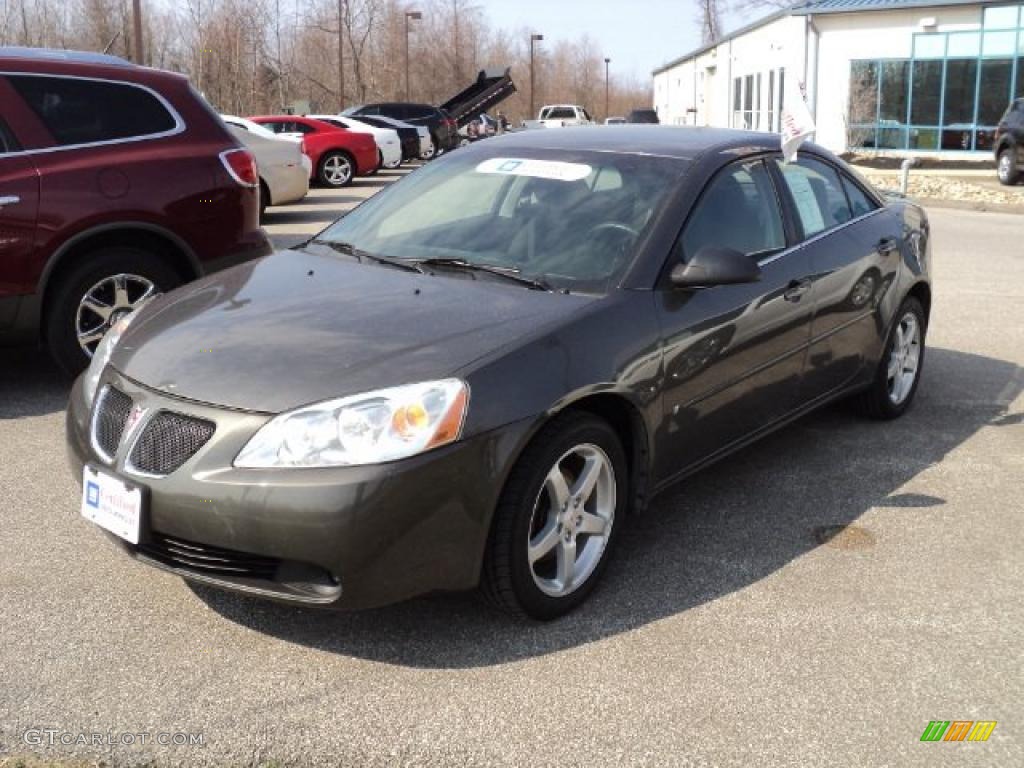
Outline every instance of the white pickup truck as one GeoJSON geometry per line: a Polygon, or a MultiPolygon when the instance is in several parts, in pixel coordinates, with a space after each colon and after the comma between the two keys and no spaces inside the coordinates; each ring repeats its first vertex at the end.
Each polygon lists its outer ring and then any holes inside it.
{"type": "Polygon", "coordinates": [[[593,124],[593,120],[585,108],[575,105],[548,105],[541,108],[538,115],[538,122],[544,127],[563,127],[593,124]]]}

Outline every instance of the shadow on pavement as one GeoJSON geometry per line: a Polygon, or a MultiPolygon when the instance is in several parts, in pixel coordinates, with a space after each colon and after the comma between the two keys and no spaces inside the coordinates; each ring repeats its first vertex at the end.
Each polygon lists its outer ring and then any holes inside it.
{"type": "Polygon", "coordinates": [[[64,410],[72,381],[52,363],[46,351],[37,345],[2,348],[3,365],[0,369],[0,420],[16,419],[25,417],[43,415],[64,410]]]}
{"type": "Polygon", "coordinates": [[[1024,385],[1021,367],[1005,361],[935,348],[929,350],[924,377],[915,406],[898,422],[863,421],[840,404],[810,416],[667,490],[644,515],[630,520],[601,586],[578,612],[548,625],[514,621],[487,608],[469,595],[439,595],[362,613],[330,613],[261,602],[199,585],[192,590],[213,609],[230,620],[281,639],[321,650],[396,665],[433,668],[469,668],[503,663],[587,644],[672,616],[738,591],[778,571],[791,561],[822,545],[836,550],[835,557],[852,557],[876,544],[878,534],[853,523],[872,507],[898,514],[927,514],[945,504],[945,499],[899,489],[986,426],[1018,424],[1022,415],[1007,412],[1024,385]]]}

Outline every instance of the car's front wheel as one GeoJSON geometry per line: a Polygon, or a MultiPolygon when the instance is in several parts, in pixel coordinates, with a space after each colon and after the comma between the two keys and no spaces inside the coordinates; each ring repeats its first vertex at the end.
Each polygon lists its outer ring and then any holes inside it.
{"type": "Polygon", "coordinates": [[[163,259],[148,251],[131,247],[113,247],[84,255],[73,269],[64,275],[49,299],[46,311],[46,338],[51,356],[69,375],[76,375],[87,366],[100,340],[117,320],[150,298],[177,287],[183,280],[163,259]]]}
{"type": "Polygon", "coordinates": [[[515,466],[498,503],[485,558],[481,589],[487,600],[508,613],[549,621],[570,611],[583,602],[596,585],[609,558],[616,535],[624,517],[628,496],[627,463],[620,440],[607,422],[587,413],[566,413],[545,426],[528,447],[515,466]]]}
{"type": "Polygon", "coordinates": [[[901,305],[890,333],[884,353],[877,367],[874,379],[869,389],[859,395],[856,403],[864,414],[877,419],[893,419],[902,415],[909,407],[916,393],[923,368],[925,348],[926,319],[922,304],[914,297],[908,297],[901,305]]]}
{"type": "Polygon", "coordinates": [[[1016,184],[1020,178],[1020,172],[1017,167],[1016,163],[1015,150],[1011,148],[1005,148],[998,154],[997,165],[997,175],[1000,182],[1005,185],[1011,186],[1016,184]]]}
{"type": "Polygon", "coordinates": [[[355,173],[354,165],[352,159],[344,152],[335,151],[326,153],[321,159],[318,171],[318,178],[325,186],[336,188],[344,187],[351,184],[355,173]]]}

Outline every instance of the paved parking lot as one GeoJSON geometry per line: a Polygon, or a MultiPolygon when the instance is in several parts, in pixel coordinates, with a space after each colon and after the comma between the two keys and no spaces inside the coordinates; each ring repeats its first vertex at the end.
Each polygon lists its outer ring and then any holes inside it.
{"type": "MultiPolygon", "coordinates": [[[[471,595],[439,596],[357,615],[301,611],[198,588],[127,560],[78,515],[77,487],[65,465],[61,420],[67,386],[34,349],[7,353],[0,375],[0,481],[3,531],[0,567],[0,753],[181,766],[436,765],[727,765],[1018,766],[1024,764],[1024,533],[1021,485],[1024,469],[1024,218],[1009,215],[933,210],[937,290],[924,377],[916,407],[897,424],[859,421],[840,406],[810,417],[666,493],[626,530],[604,584],[580,612],[550,625],[520,624],[484,609],[471,595]],[[203,746],[53,746],[25,744],[25,730],[43,728],[66,734],[202,734],[203,746]],[[920,743],[922,730],[931,719],[999,721],[987,743],[920,743]]],[[[381,177],[341,192],[315,192],[304,204],[271,212],[269,231],[284,245],[330,220],[334,209],[376,189],[381,177]]]]}

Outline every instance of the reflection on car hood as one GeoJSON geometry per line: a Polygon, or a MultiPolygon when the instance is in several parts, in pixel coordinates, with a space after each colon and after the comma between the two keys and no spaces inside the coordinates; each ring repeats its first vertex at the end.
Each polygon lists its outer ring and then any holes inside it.
{"type": "Polygon", "coordinates": [[[131,325],[114,352],[111,363],[124,374],[142,384],[183,398],[243,409],[277,413],[304,404],[390,386],[451,376],[484,355],[512,344],[584,307],[592,298],[534,291],[508,282],[464,274],[425,275],[301,251],[284,251],[203,279],[150,302],[131,325]]]}

